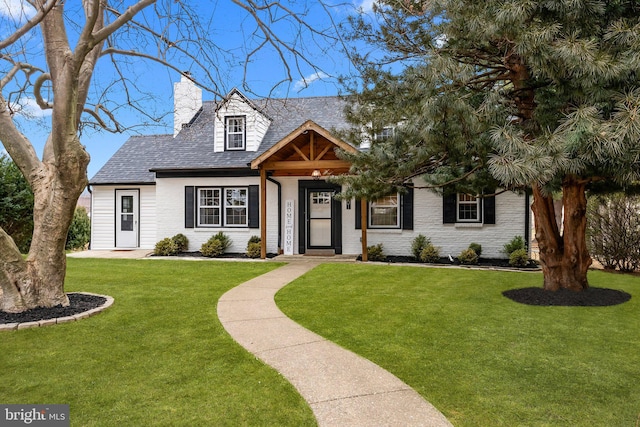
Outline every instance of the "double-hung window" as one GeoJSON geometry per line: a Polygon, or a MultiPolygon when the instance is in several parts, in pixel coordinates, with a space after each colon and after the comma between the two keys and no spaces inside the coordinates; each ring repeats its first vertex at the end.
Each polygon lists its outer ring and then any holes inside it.
{"type": "Polygon", "coordinates": [[[244,116],[235,116],[231,117],[225,117],[225,138],[226,150],[245,150],[246,134],[246,125],[244,116]]]}
{"type": "Polygon", "coordinates": [[[383,197],[369,203],[369,228],[400,228],[399,201],[399,194],[395,194],[383,197]]]}
{"type": "Polygon", "coordinates": [[[457,222],[480,222],[480,198],[468,194],[458,193],[457,196],[457,222]]]}
{"type": "Polygon", "coordinates": [[[375,134],[375,138],[373,139],[380,141],[392,138],[394,136],[395,128],[390,126],[386,126],[388,127],[383,127],[380,131],[375,134]]]}
{"type": "Polygon", "coordinates": [[[247,196],[248,192],[247,188],[225,188],[224,204],[225,210],[225,226],[248,226],[248,198],[247,196]]]}
{"type": "Polygon", "coordinates": [[[221,226],[221,189],[217,188],[198,188],[198,198],[197,202],[198,210],[198,226],[221,226]]]}

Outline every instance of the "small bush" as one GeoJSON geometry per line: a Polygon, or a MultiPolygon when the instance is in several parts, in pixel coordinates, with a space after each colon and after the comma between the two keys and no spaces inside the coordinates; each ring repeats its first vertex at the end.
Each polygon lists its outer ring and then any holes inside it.
{"type": "Polygon", "coordinates": [[[86,209],[81,206],[76,208],[68,233],[65,247],[67,250],[84,249],[90,240],[90,221],[86,209]]]}
{"type": "Polygon", "coordinates": [[[203,256],[210,257],[217,257],[223,254],[225,250],[224,249],[222,241],[215,239],[215,236],[214,236],[201,246],[201,252],[203,256]]]}
{"type": "Polygon", "coordinates": [[[515,251],[518,250],[522,249],[526,249],[524,240],[522,236],[515,236],[510,242],[504,245],[503,249],[503,253],[509,256],[515,251]]]}
{"type": "Polygon", "coordinates": [[[387,258],[384,254],[383,248],[383,244],[379,242],[379,244],[367,247],[367,252],[368,260],[371,261],[383,261],[387,258]]]}
{"type": "Polygon", "coordinates": [[[474,250],[470,248],[466,248],[468,249],[463,250],[458,257],[459,260],[461,264],[470,265],[474,265],[478,263],[478,256],[474,250]]]}
{"type": "Polygon", "coordinates": [[[165,238],[156,243],[154,250],[154,254],[160,256],[170,256],[175,255],[178,251],[178,247],[174,240],[170,238],[165,238]]]}
{"type": "Polygon", "coordinates": [[[172,237],[172,239],[177,246],[177,252],[183,252],[187,250],[189,242],[187,237],[183,234],[180,233],[172,237]]]}
{"type": "Polygon", "coordinates": [[[259,258],[261,255],[261,238],[257,236],[251,236],[248,242],[246,250],[246,253],[249,258],[259,258]]]}
{"type": "Polygon", "coordinates": [[[421,251],[419,257],[420,261],[428,263],[434,263],[439,262],[440,258],[440,250],[432,244],[428,243],[421,251]]]}
{"type": "Polygon", "coordinates": [[[228,248],[231,244],[231,239],[221,231],[215,235],[211,237],[208,241],[201,246],[201,252],[204,256],[211,257],[217,257],[223,254],[228,248]]]}
{"type": "Polygon", "coordinates": [[[472,243],[469,245],[469,249],[471,249],[475,252],[478,257],[480,257],[482,252],[482,247],[480,244],[476,243],[472,243]]]}
{"type": "Polygon", "coordinates": [[[523,249],[517,249],[510,254],[509,259],[509,265],[515,267],[526,267],[529,262],[529,258],[526,249],[522,248],[523,249]]]}
{"type": "Polygon", "coordinates": [[[423,250],[426,246],[430,244],[430,240],[420,233],[414,240],[413,239],[411,250],[412,248],[412,254],[416,259],[420,259],[421,254],[423,250]]]}
{"type": "Polygon", "coordinates": [[[250,242],[248,244],[246,253],[249,258],[260,258],[261,256],[261,244],[257,242],[250,242]]]}

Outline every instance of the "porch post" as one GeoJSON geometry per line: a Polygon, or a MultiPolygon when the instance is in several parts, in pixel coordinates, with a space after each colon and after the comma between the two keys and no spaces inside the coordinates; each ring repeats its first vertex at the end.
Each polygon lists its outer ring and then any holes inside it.
{"type": "Polygon", "coordinates": [[[267,224],[266,218],[267,216],[267,191],[266,170],[262,166],[260,169],[260,218],[261,240],[261,259],[266,259],[266,255],[267,233],[266,234],[267,224]]]}
{"type": "Polygon", "coordinates": [[[368,262],[367,245],[367,202],[363,197],[361,200],[361,232],[362,254],[362,262],[368,262]]]}

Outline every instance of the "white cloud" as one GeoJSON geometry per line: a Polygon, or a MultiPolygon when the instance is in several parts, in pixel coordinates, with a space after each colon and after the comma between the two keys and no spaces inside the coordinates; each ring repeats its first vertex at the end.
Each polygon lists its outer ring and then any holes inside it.
{"type": "Polygon", "coordinates": [[[23,20],[24,18],[28,19],[34,16],[36,12],[34,8],[27,3],[21,0],[0,0],[0,15],[15,20],[23,20]]]}
{"type": "Polygon", "coordinates": [[[34,98],[23,98],[18,105],[14,104],[11,108],[15,111],[20,115],[29,118],[39,118],[51,116],[52,110],[50,109],[42,110],[34,98]]]}
{"type": "Polygon", "coordinates": [[[312,83],[317,80],[323,79],[329,77],[328,75],[322,72],[316,72],[299,80],[295,82],[294,87],[295,90],[300,91],[308,87],[312,83]]]}
{"type": "Polygon", "coordinates": [[[356,1],[356,7],[361,10],[362,10],[363,13],[369,13],[373,10],[373,5],[378,1],[376,0],[363,0],[361,1],[356,1]]]}

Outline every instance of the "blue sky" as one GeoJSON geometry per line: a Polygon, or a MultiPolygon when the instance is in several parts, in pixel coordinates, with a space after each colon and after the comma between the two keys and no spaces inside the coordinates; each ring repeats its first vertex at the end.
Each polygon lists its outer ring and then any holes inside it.
{"type": "MultiPolygon", "coordinates": [[[[336,78],[352,72],[349,62],[337,45],[333,45],[307,31],[299,36],[297,27],[280,12],[279,19],[271,28],[282,39],[295,44],[295,48],[301,51],[311,64],[300,61],[297,66],[290,55],[286,58],[291,68],[291,81],[281,82],[287,79],[287,72],[279,58],[278,52],[272,49],[264,49],[252,56],[248,65],[244,60],[255,45],[248,41],[255,28],[254,22],[244,10],[230,0],[194,2],[200,21],[210,26],[207,38],[223,49],[210,68],[218,67],[214,78],[219,92],[225,93],[235,87],[246,92],[249,97],[263,96],[290,97],[336,95],[341,90],[336,78]]],[[[144,120],[139,115],[120,106],[124,103],[122,90],[112,89],[100,100],[108,104],[114,109],[118,119],[133,129],[124,133],[115,133],[86,129],[81,138],[91,156],[88,174],[90,179],[130,136],[136,134],[159,134],[172,132],[173,83],[180,79],[180,75],[176,72],[149,61],[134,59],[123,65],[126,74],[137,89],[141,108],[162,119],[155,124],[138,125],[144,120]]],[[[305,22],[315,29],[329,28],[331,21],[339,22],[359,10],[365,13],[371,9],[372,0],[355,0],[351,3],[336,3],[332,6],[330,0],[324,3],[332,7],[322,7],[319,2],[298,2],[291,0],[289,6],[305,14],[305,22]]],[[[20,120],[21,129],[32,142],[36,150],[40,154],[48,133],[49,115],[41,112],[31,99],[23,99],[25,111],[39,120],[20,120]]],[[[94,77],[94,100],[114,78],[114,68],[106,57],[98,63],[94,77]]],[[[23,0],[0,0],[0,27],[9,20],[20,21],[23,0]]],[[[191,61],[182,59],[173,64],[181,70],[193,70],[196,78],[201,77],[191,61]]],[[[205,100],[214,99],[214,95],[205,91],[203,95],[205,100]]],[[[0,38],[7,37],[0,28],[0,38]]],[[[71,2],[67,2],[67,8],[72,7],[71,2]]]]}

